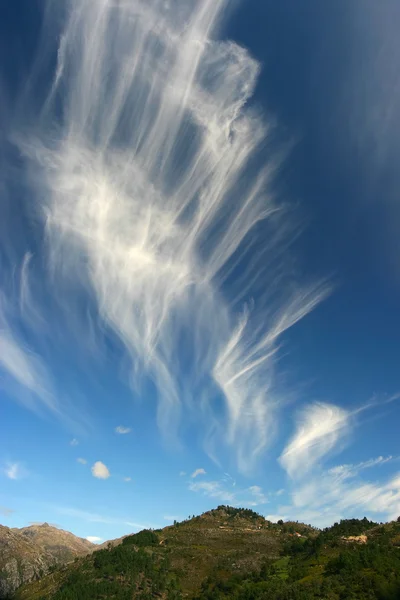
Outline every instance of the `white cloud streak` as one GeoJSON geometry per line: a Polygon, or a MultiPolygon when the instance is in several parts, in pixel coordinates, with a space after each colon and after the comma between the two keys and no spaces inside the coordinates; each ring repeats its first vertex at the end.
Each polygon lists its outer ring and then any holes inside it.
{"type": "Polygon", "coordinates": [[[92,543],[99,543],[103,541],[103,538],[96,536],[87,536],[86,539],[87,540],[92,543]]]}
{"type": "Polygon", "coordinates": [[[299,479],[312,469],[335,448],[338,443],[349,430],[350,422],[350,413],[334,405],[323,403],[316,403],[303,408],[298,414],[296,431],[293,437],[284,450],[280,458],[280,463],[292,479],[299,479]]]}
{"type": "MultiPolygon", "coordinates": [[[[351,465],[340,465],[313,476],[302,482],[292,492],[292,506],[281,507],[282,512],[290,515],[292,519],[304,520],[318,526],[325,526],[344,518],[366,515],[371,518],[393,520],[400,514],[400,474],[396,474],[382,482],[371,483],[361,480],[357,469],[350,469],[351,465]]],[[[375,465],[380,466],[384,462],[380,461],[375,465]]]]}
{"type": "Polygon", "coordinates": [[[96,461],[98,462],[95,462],[91,469],[92,473],[93,476],[99,479],[108,479],[110,476],[110,472],[106,465],[100,461],[96,461]]]}
{"type": "Polygon", "coordinates": [[[14,463],[8,463],[6,467],[4,469],[4,473],[6,477],[12,480],[16,480],[20,479],[23,475],[23,472],[20,464],[16,462],[14,463]]]}
{"type": "Polygon", "coordinates": [[[39,359],[28,351],[21,345],[8,333],[0,332],[0,366],[13,377],[16,382],[29,390],[49,405],[51,400],[47,397],[45,386],[43,384],[42,375],[43,367],[39,364],[39,359]]]}
{"type": "Polygon", "coordinates": [[[122,426],[119,426],[115,428],[115,432],[122,435],[127,434],[131,432],[131,428],[122,426]]]}
{"type": "Polygon", "coordinates": [[[40,357],[29,349],[13,329],[13,323],[16,317],[14,308],[0,289],[0,363],[1,385],[15,397],[30,408],[35,409],[41,405],[54,412],[58,412],[57,402],[54,397],[46,368],[40,357]]]}
{"type": "Polygon", "coordinates": [[[78,457],[77,462],[83,465],[86,465],[87,464],[87,460],[83,458],[79,458],[78,457]]]}
{"type": "Polygon", "coordinates": [[[15,510],[2,506],[0,506],[0,515],[7,517],[11,516],[15,511],[15,510]]]}
{"type": "Polygon", "coordinates": [[[265,494],[260,486],[255,485],[248,488],[248,491],[251,495],[253,499],[245,503],[249,506],[253,506],[255,507],[261,505],[266,504],[270,501],[269,500],[266,494],[265,494]]]}
{"type": "MultiPolygon", "coordinates": [[[[290,241],[290,226],[268,190],[277,165],[274,157],[264,169],[256,170],[253,159],[268,137],[269,127],[247,104],[257,80],[259,65],[246,50],[231,42],[216,42],[217,28],[226,0],[200,0],[194,3],[132,0],[128,3],[69,1],[69,19],[60,40],[57,68],[51,91],[28,140],[16,135],[20,147],[32,161],[39,213],[43,215],[46,226],[54,295],[63,305],[76,306],[76,299],[84,289],[103,321],[99,330],[116,334],[131,361],[130,382],[136,394],[144,375],[154,381],[158,394],[157,421],[165,436],[175,437],[183,410],[203,415],[207,451],[213,456],[226,447],[235,452],[240,471],[248,471],[273,439],[279,395],[275,387],[275,357],[281,336],[326,296],[326,288],[299,285],[280,257],[290,241]],[[248,235],[263,220],[265,244],[250,257],[250,247],[256,238],[248,235]],[[181,352],[183,338],[188,365],[183,368],[181,352]],[[244,258],[245,266],[231,276],[244,258]],[[57,139],[53,123],[58,120],[57,139]]],[[[93,340],[93,318],[87,326],[93,340]]]]}
{"type": "Polygon", "coordinates": [[[366,470],[380,467],[393,460],[392,456],[385,457],[381,456],[354,464],[343,464],[324,469],[324,463],[343,441],[350,431],[351,425],[351,417],[359,411],[351,413],[332,405],[318,403],[305,407],[298,415],[296,432],[284,450],[279,460],[281,465],[292,480],[292,488],[289,495],[293,504],[279,507],[278,516],[282,514],[281,518],[299,519],[320,526],[327,526],[340,519],[367,514],[371,518],[380,518],[393,519],[400,511],[400,476],[396,475],[381,483],[370,483],[362,480],[361,476],[366,470]]]}
{"type": "Polygon", "coordinates": [[[129,518],[115,518],[115,517],[98,514],[94,512],[70,507],[49,505],[49,506],[59,514],[68,516],[80,519],[89,523],[100,523],[112,525],[125,525],[137,529],[147,529],[153,526],[149,524],[137,522],[129,518]]]}
{"type": "Polygon", "coordinates": [[[198,468],[191,474],[191,478],[195,478],[201,475],[205,475],[206,473],[205,469],[203,468],[198,468]]]}
{"type": "Polygon", "coordinates": [[[224,477],[223,479],[211,481],[189,481],[188,488],[191,492],[196,492],[213,499],[216,499],[221,502],[243,507],[256,507],[265,504],[269,502],[268,498],[260,486],[254,485],[244,489],[236,487],[236,483],[232,478],[224,477]]]}
{"type": "Polygon", "coordinates": [[[220,501],[225,502],[232,503],[236,501],[236,497],[235,493],[225,488],[221,482],[217,481],[202,481],[200,482],[190,482],[189,486],[189,490],[195,492],[199,492],[208,497],[216,499],[220,501]]]}

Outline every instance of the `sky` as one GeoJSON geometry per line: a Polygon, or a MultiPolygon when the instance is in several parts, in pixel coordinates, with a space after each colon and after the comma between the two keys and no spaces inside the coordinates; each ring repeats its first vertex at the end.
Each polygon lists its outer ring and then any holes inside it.
{"type": "Polygon", "coordinates": [[[65,0],[61,1],[13,0],[0,8],[0,522],[13,528],[44,521],[99,542],[147,527],[162,527],[223,504],[248,507],[273,520],[299,520],[324,528],[341,518],[366,517],[382,522],[400,515],[400,313],[400,170],[400,47],[397,34],[400,7],[397,0],[280,1],[168,0],[65,0]]]}

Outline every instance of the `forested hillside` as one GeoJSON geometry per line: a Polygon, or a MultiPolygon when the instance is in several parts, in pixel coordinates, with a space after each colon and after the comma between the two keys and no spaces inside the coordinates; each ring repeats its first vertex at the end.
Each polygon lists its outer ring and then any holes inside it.
{"type": "Polygon", "coordinates": [[[18,591],[15,600],[98,600],[102,599],[127,600],[149,600],[153,598],[168,600],[306,600],[322,599],[331,600],[398,600],[400,596],[400,521],[382,525],[365,519],[345,520],[323,530],[296,522],[272,524],[253,511],[222,506],[217,509],[161,530],[140,532],[126,537],[116,546],[110,545],[87,557],[78,559],[72,564],[18,591]]]}

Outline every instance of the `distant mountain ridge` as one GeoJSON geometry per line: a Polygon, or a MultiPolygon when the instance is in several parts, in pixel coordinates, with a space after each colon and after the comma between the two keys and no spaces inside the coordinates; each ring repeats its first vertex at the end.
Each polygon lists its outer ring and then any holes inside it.
{"type": "Polygon", "coordinates": [[[0,525],[0,600],[13,594],[18,587],[25,583],[43,577],[54,567],[72,561],[75,557],[84,555],[92,551],[96,546],[90,542],[71,533],[45,523],[41,525],[33,525],[19,529],[0,525]]]}

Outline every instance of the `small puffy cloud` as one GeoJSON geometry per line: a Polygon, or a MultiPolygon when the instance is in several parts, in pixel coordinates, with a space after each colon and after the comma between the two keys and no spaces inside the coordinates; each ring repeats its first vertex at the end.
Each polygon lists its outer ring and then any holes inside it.
{"type": "Polygon", "coordinates": [[[280,520],[281,520],[285,521],[287,518],[287,516],[278,514],[270,514],[265,517],[267,521],[275,522],[275,523],[280,520]]]}
{"type": "Polygon", "coordinates": [[[10,479],[15,480],[20,479],[22,475],[21,467],[20,467],[19,463],[8,463],[4,470],[5,475],[10,479]]]}
{"type": "Polygon", "coordinates": [[[131,428],[122,426],[118,426],[115,428],[115,432],[122,435],[127,434],[131,432],[131,428]]]}
{"type": "Polygon", "coordinates": [[[0,506],[0,515],[7,517],[11,516],[15,511],[12,509],[2,506],[0,506]]]}
{"type": "Polygon", "coordinates": [[[282,496],[280,495],[284,494],[285,490],[284,489],[280,489],[274,494],[277,496],[282,496]]]}
{"type": "Polygon", "coordinates": [[[124,477],[123,480],[125,482],[129,482],[131,481],[131,477],[124,477]]]}
{"type": "Polygon", "coordinates": [[[100,542],[103,541],[103,538],[96,536],[87,536],[86,539],[88,541],[95,544],[100,542]]]}
{"type": "Polygon", "coordinates": [[[87,460],[83,458],[79,458],[78,457],[77,462],[83,465],[86,465],[87,464],[87,460]]]}
{"type": "Polygon", "coordinates": [[[202,468],[198,468],[191,474],[191,478],[195,478],[201,475],[205,475],[206,473],[206,471],[202,468]]]}
{"type": "Polygon", "coordinates": [[[109,470],[105,464],[100,461],[98,461],[92,466],[91,470],[94,477],[101,479],[107,479],[111,476],[109,470]]]}
{"type": "Polygon", "coordinates": [[[185,476],[187,473],[184,471],[180,471],[179,475],[181,476],[185,476]]]}
{"type": "Polygon", "coordinates": [[[79,442],[76,438],[74,438],[70,441],[70,445],[72,446],[76,446],[80,443],[79,442]]]}

